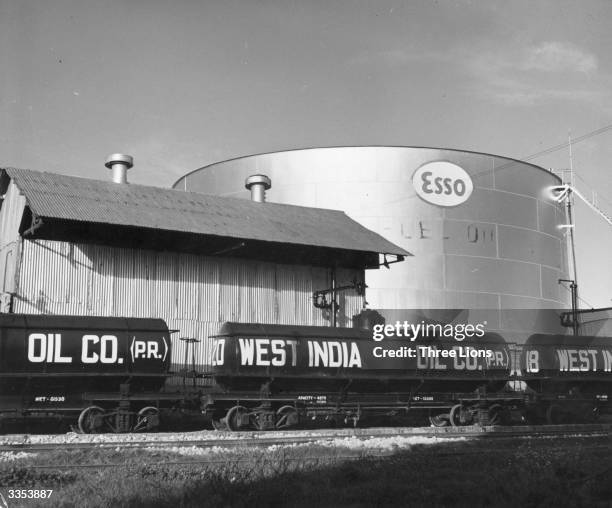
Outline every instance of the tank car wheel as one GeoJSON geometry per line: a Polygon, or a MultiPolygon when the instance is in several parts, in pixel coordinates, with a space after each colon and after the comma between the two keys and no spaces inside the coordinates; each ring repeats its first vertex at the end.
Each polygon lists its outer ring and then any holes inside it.
{"type": "Polygon", "coordinates": [[[155,431],[159,426],[159,410],[155,407],[149,406],[143,408],[138,412],[135,425],[133,431],[155,431]]]}
{"type": "Polygon", "coordinates": [[[487,409],[488,415],[489,425],[502,425],[504,421],[504,407],[500,404],[493,404],[487,409]]]}
{"type": "Polygon", "coordinates": [[[276,413],[277,418],[275,424],[275,428],[280,430],[281,429],[291,428],[297,425],[299,421],[299,416],[295,407],[287,405],[278,409],[276,413]]]}
{"type": "Polygon", "coordinates": [[[430,415],[429,418],[430,424],[434,427],[444,427],[449,425],[449,414],[444,414],[434,415],[430,415]]]}
{"type": "Polygon", "coordinates": [[[245,430],[250,426],[250,420],[248,417],[248,409],[243,406],[233,406],[228,412],[225,418],[225,420],[227,427],[230,431],[234,431],[245,430]],[[249,421],[247,425],[244,425],[245,418],[249,421]]]}
{"type": "Polygon", "coordinates": [[[105,426],[103,418],[105,411],[101,408],[97,406],[90,406],[81,412],[78,419],[78,429],[84,434],[100,433],[105,426]]]}
{"type": "Polygon", "coordinates": [[[211,419],[211,424],[214,430],[219,431],[225,431],[229,430],[226,424],[224,419],[211,419]]]}
{"type": "Polygon", "coordinates": [[[449,416],[449,421],[453,427],[458,427],[464,425],[468,425],[474,422],[471,415],[467,410],[463,408],[461,404],[456,404],[451,410],[449,416]]]}

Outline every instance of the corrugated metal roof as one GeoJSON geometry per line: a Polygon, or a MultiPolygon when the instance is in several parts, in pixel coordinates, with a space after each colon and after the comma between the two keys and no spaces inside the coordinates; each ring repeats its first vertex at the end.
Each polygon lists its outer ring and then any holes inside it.
{"type": "Polygon", "coordinates": [[[270,203],[259,203],[242,199],[215,196],[133,184],[127,185],[44,172],[12,168],[3,169],[23,193],[32,212],[39,217],[90,223],[147,228],[159,230],[319,247],[365,252],[410,256],[408,252],[359,224],[340,211],[270,203]]]}

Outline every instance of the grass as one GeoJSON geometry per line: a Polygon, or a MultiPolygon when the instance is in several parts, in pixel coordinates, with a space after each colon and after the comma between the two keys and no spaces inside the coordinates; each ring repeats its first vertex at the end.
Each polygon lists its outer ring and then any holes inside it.
{"type": "Polygon", "coordinates": [[[612,501],[612,445],[609,437],[589,438],[494,440],[477,440],[416,446],[383,458],[364,457],[350,461],[341,458],[348,450],[308,447],[287,447],[270,450],[248,450],[216,454],[214,463],[173,464],[168,462],[205,461],[207,457],[182,456],[169,451],[123,450],[105,450],[60,452],[0,464],[0,491],[6,497],[7,488],[54,488],[50,505],[36,500],[8,506],[107,507],[171,507],[346,506],[356,507],[387,506],[444,507],[448,506],[551,507],[609,507],[612,501]],[[57,466],[69,464],[118,464],[122,467],[103,468],[65,469],[57,466]],[[55,465],[50,469],[35,469],[35,465],[55,465]],[[328,456],[322,460],[319,456],[324,449],[328,456]]]}

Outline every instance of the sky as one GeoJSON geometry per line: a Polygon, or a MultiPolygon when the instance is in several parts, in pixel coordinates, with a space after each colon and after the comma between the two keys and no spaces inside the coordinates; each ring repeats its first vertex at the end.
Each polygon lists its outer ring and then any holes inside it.
{"type": "MultiPolygon", "coordinates": [[[[168,186],[187,172],[210,163],[249,154],[304,147],[354,145],[395,145],[445,147],[491,153],[520,159],[601,129],[573,146],[571,163],[567,147],[529,161],[555,171],[573,166],[583,191],[597,190],[601,206],[612,216],[612,127],[612,77],[612,1],[602,0],[358,1],[175,0],[169,3],[156,0],[0,0],[0,164],[100,179],[108,178],[103,163],[108,153],[123,152],[135,156],[135,166],[128,176],[133,183],[168,186]]],[[[579,290],[583,307],[612,307],[612,227],[585,206],[576,203],[576,229],[579,290]]]]}

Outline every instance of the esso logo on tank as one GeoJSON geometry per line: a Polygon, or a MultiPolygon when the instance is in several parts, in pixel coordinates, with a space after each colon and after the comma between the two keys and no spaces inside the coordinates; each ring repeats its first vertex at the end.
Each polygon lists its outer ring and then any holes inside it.
{"type": "Polygon", "coordinates": [[[414,174],[412,180],[416,193],[425,201],[432,204],[443,207],[453,207],[464,203],[470,196],[473,190],[473,183],[468,173],[458,165],[444,161],[438,161],[425,164],[417,169],[414,174]]]}

